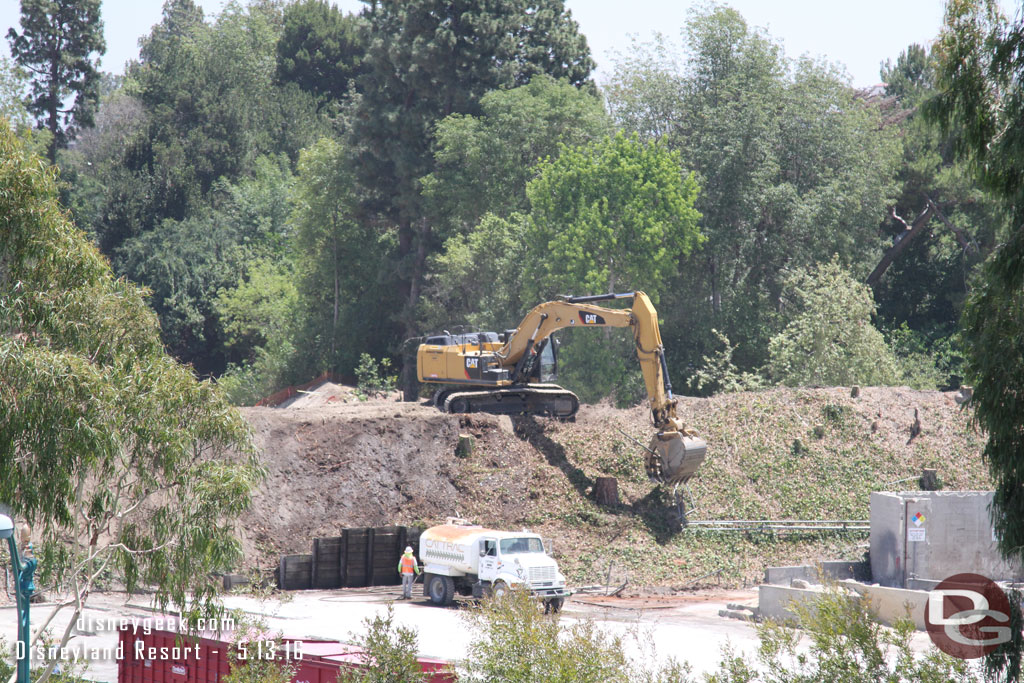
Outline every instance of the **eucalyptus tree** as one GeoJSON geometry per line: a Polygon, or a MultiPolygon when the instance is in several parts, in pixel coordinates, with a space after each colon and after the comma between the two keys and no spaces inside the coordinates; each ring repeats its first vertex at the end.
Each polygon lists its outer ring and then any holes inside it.
{"type": "Polygon", "coordinates": [[[41,635],[56,613],[69,607],[74,614],[57,639],[66,644],[91,592],[111,576],[119,577],[130,590],[142,585],[153,587],[158,604],[179,606],[189,613],[214,610],[218,587],[210,573],[230,570],[241,557],[234,524],[263,471],[250,456],[248,427],[209,383],[198,381],[191,370],[165,354],[155,314],[147,307],[145,290],[112,275],[109,265],[85,235],[74,227],[57,200],[54,168],[45,168],[5,126],[0,131],[0,499],[10,505],[16,517],[31,523],[40,563],[40,583],[68,594],[42,623],[41,635]]]}

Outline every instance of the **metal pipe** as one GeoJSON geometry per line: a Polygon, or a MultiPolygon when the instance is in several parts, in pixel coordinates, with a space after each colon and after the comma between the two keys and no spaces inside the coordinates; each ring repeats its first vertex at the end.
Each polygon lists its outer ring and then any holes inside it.
{"type": "MultiPolygon", "coordinates": [[[[17,658],[17,683],[30,683],[30,658],[29,654],[30,634],[30,604],[31,596],[35,589],[33,577],[38,561],[33,557],[23,561],[18,550],[15,534],[7,539],[13,568],[15,572],[15,586],[18,617],[18,639],[22,644],[22,657],[17,658]]],[[[31,554],[31,543],[28,548],[31,554]]]]}
{"type": "Polygon", "coordinates": [[[802,519],[786,520],[768,520],[756,519],[754,520],[703,520],[691,522],[695,524],[714,524],[718,523],[741,524],[869,524],[871,520],[806,520],[802,519]]]}
{"type": "Polygon", "coordinates": [[[664,387],[669,399],[673,399],[672,388],[663,347],[658,350],[658,354],[663,374],[664,383],[664,387]]]}
{"type": "Polygon", "coordinates": [[[635,443],[637,445],[645,450],[651,454],[657,456],[658,454],[653,450],[644,445],[639,441],[633,437],[627,434],[620,429],[616,428],[618,432],[635,443]]]}

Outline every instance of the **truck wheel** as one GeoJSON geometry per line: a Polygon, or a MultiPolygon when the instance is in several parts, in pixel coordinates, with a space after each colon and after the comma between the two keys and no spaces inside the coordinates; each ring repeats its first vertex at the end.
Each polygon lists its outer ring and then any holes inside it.
{"type": "Polygon", "coordinates": [[[559,597],[551,600],[550,604],[553,612],[557,614],[561,611],[564,602],[564,598],[559,597]]]}
{"type": "Polygon", "coordinates": [[[436,575],[431,575],[425,588],[432,603],[441,606],[446,606],[451,604],[454,598],[455,589],[453,578],[436,575]]]}
{"type": "Polygon", "coordinates": [[[507,595],[509,591],[508,585],[503,581],[498,580],[492,586],[491,593],[494,598],[500,599],[507,595]]]}

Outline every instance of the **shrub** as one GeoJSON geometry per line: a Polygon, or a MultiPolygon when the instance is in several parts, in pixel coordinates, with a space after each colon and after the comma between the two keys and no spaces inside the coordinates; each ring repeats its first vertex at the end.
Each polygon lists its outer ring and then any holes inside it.
{"type": "Polygon", "coordinates": [[[709,683],[901,683],[975,681],[966,662],[933,650],[923,656],[916,656],[910,645],[915,626],[909,619],[899,620],[891,630],[876,621],[866,598],[846,594],[837,589],[827,589],[813,605],[795,603],[792,609],[796,612],[810,642],[808,652],[798,651],[801,632],[770,621],[759,627],[758,667],[727,647],[718,671],[708,677],[709,683]]]}
{"type": "Polygon", "coordinates": [[[785,329],[771,339],[769,367],[772,379],[790,386],[823,385],[829,386],[872,385],[894,385],[900,378],[898,363],[882,334],[871,322],[875,307],[869,287],[855,280],[834,259],[809,270],[797,269],[785,282],[788,297],[796,306],[785,329]]]}
{"type": "Polygon", "coordinates": [[[390,358],[384,358],[378,363],[373,357],[366,353],[362,353],[355,371],[357,379],[357,392],[363,400],[376,396],[382,396],[396,389],[397,381],[397,374],[387,374],[391,369],[391,362],[390,358]]]}
{"type": "MultiPolygon", "coordinates": [[[[607,683],[640,681],[647,683],[685,683],[689,680],[687,667],[671,660],[666,666],[634,664],[626,657],[624,637],[609,635],[590,620],[579,621],[568,627],[561,624],[556,615],[544,615],[537,600],[524,591],[514,590],[501,597],[486,600],[466,614],[474,634],[464,666],[466,680],[499,681],[506,683],[607,683]]],[[[649,663],[657,660],[651,652],[643,659],[649,663]]]]}
{"type": "Polygon", "coordinates": [[[339,683],[421,683],[426,680],[417,659],[418,645],[416,632],[412,628],[395,625],[393,605],[389,603],[384,615],[379,614],[364,620],[365,632],[354,637],[354,644],[367,654],[366,668],[354,669],[343,669],[338,678],[339,683]]]}

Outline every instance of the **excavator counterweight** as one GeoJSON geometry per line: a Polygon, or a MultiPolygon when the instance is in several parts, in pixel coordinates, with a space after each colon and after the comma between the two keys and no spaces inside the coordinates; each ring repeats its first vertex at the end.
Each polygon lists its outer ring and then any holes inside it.
{"type": "Polygon", "coordinates": [[[501,334],[486,332],[453,335],[448,333],[426,337],[417,350],[417,373],[419,382],[441,384],[434,396],[434,404],[443,411],[454,413],[480,412],[516,415],[537,415],[570,420],[579,409],[579,398],[572,392],[554,383],[557,369],[556,345],[551,335],[561,329],[579,327],[630,327],[632,331],[650,405],[653,424],[657,430],[648,447],[645,468],[650,480],[671,484],[683,483],[694,475],[706,455],[706,443],[676,417],[677,401],[674,397],[655,309],[645,292],[573,297],[542,303],[532,309],[514,330],[501,334]],[[599,306],[596,302],[632,298],[632,308],[615,309],[599,306]]]}

